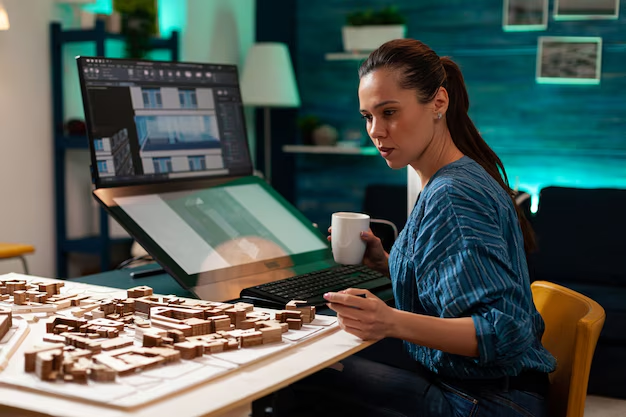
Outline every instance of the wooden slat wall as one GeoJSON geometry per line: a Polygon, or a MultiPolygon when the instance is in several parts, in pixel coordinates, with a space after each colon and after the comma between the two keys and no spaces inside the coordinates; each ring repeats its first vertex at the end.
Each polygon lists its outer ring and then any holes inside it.
{"type": "MultiPolygon", "coordinates": [[[[620,18],[615,20],[555,21],[552,16],[554,1],[550,0],[548,29],[544,31],[506,32],[502,31],[502,0],[394,0],[408,18],[408,36],[422,40],[440,54],[451,56],[462,68],[470,95],[470,115],[486,140],[502,158],[512,184],[536,194],[543,187],[550,185],[626,188],[626,0],[622,0],[620,18]],[[602,80],[600,85],[538,85],[535,80],[537,41],[538,36],[599,36],[603,38],[602,80]]],[[[357,9],[384,6],[390,2],[370,0],[298,0],[297,17],[297,76],[303,104],[299,114],[315,114],[341,131],[359,129],[367,140],[358,112],[357,87],[359,61],[325,61],[325,53],[342,51],[341,30],[346,14],[357,9]]],[[[325,227],[333,210],[359,210],[365,186],[369,183],[406,183],[405,171],[391,171],[378,156],[345,157],[333,156],[298,156],[296,200],[300,208],[314,221],[325,227]]]]}

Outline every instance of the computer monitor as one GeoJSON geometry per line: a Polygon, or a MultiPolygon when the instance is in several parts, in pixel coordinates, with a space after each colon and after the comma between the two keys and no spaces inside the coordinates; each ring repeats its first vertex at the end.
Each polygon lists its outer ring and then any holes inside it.
{"type": "Polygon", "coordinates": [[[253,169],[247,139],[236,65],[188,63],[84,57],[77,59],[91,151],[92,178],[97,188],[173,181],[195,178],[250,175],[253,169]]]}
{"type": "Polygon", "coordinates": [[[160,265],[187,289],[203,299],[222,301],[239,297],[241,289],[335,265],[326,237],[303,215],[263,180],[252,175],[252,167],[246,135],[236,67],[232,65],[202,64],[78,57],[78,66],[89,137],[93,179],[96,185],[93,195],[120,225],[148,251],[160,265]]]}

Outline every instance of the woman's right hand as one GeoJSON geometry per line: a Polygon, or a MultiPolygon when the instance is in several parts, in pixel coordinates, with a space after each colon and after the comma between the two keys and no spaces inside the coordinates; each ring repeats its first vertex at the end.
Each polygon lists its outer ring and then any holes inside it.
{"type": "MultiPolygon", "coordinates": [[[[370,268],[375,270],[387,276],[390,276],[388,261],[389,254],[384,249],[382,245],[381,240],[372,233],[371,228],[366,232],[361,232],[361,238],[366,244],[366,249],[363,260],[363,264],[370,268]]],[[[329,236],[327,237],[328,241],[332,241],[332,228],[328,227],[329,236]]]]}

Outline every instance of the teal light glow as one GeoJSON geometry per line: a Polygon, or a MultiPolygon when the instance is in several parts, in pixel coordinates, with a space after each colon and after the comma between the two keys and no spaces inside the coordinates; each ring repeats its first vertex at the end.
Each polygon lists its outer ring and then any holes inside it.
{"type": "Polygon", "coordinates": [[[507,25],[503,26],[503,30],[506,32],[515,32],[536,31],[541,31],[546,30],[547,25],[539,24],[537,25],[507,25]]]}
{"type": "Polygon", "coordinates": [[[566,21],[589,20],[597,20],[601,19],[614,20],[618,20],[618,14],[606,15],[575,15],[554,15],[554,21],[566,21]]]}
{"type": "Polygon", "coordinates": [[[113,7],[112,0],[95,0],[94,3],[83,6],[83,10],[99,14],[111,14],[113,11],[113,7]]]}
{"type": "Polygon", "coordinates": [[[160,35],[163,37],[169,37],[172,31],[178,31],[180,34],[184,29],[187,13],[186,2],[178,0],[158,0],[158,14],[160,35]]]}
{"type": "Polygon", "coordinates": [[[531,212],[536,213],[539,203],[541,189],[551,186],[581,188],[626,188],[626,151],[620,152],[615,150],[607,151],[602,150],[579,152],[572,150],[561,150],[555,149],[545,153],[532,152],[521,149],[506,148],[498,146],[491,147],[500,158],[505,168],[510,185],[516,189],[531,194],[531,212]]]}
{"type": "Polygon", "coordinates": [[[539,200],[539,195],[538,193],[535,193],[531,194],[531,205],[530,209],[532,214],[536,214],[538,210],[539,200]]]}
{"type": "MultiPolygon", "coordinates": [[[[186,2],[178,0],[158,0],[158,15],[160,35],[164,37],[169,37],[172,31],[177,31],[182,32],[185,25],[186,15],[186,2]]],[[[82,7],[86,11],[101,14],[111,14],[113,11],[113,0],[95,0],[93,4],[88,4],[82,7]]]]}
{"type": "Polygon", "coordinates": [[[575,78],[556,77],[537,77],[536,81],[539,84],[557,84],[580,85],[599,85],[601,80],[597,79],[575,78]]]}

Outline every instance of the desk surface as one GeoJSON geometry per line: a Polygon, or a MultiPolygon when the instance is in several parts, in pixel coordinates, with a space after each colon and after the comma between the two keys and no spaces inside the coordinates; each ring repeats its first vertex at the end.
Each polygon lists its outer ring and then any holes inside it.
{"type": "MultiPolygon", "coordinates": [[[[187,298],[196,298],[195,295],[182,287],[175,278],[166,273],[147,277],[137,278],[130,277],[130,272],[153,269],[159,266],[155,264],[151,264],[138,267],[119,270],[115,270],[88,276],[70,279],[71,281],[94,285],[106,286],[115,288],[126,289],[141,285],[151,286],[155,293],[167,295],[174,295],[187,298]]],[[[389,304],[393,306],[393,290],[390,288],[374,293],[380,298],[389,304]]],[[[323,314],[335,315],[332,310],[322,307],[317,310],[323,314]]],[[[241,300],[251,303],[255,302],[246,300],[241,300]]]]}
{"type": "MultiPolygon", "coordinates": [[[[338,329],[333,332],[301,343],[287,350],[283,354],[270,356],[214,379],[149,404],[130,410],[122,410],[27,390],[14,386],[0,385],[0,396],[3,406],[40,413],[46,415],[80,417],[88,416],[113,417],[130,416],[153,417],[163,415],[194,416],[202,415],[211,416],[221,415],[290,384],[364,348],[371,344],[338,329]]],[[[84,284],[86,290],[100,291],[107,288],[84,284]]]]}
{"type": "Polygon", "coordinates": [[[115,270],[83,277],[69,279],[71,281],[94,285],[105,286],[115,288],[126,289],[143,285],[149,286],[153,289],[155,293],[167,295],[174,295],[187,298],[196,298],[193,294],[182,287],[175,278],[164,272],[162,274],[139,278],[134,278],[130,276],[130,272],[153,269],[159,267],[156,263],[133,268],[115,270]]]}

